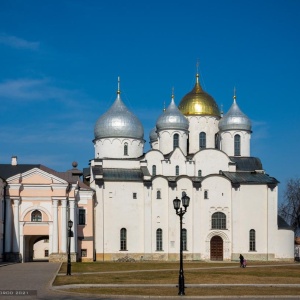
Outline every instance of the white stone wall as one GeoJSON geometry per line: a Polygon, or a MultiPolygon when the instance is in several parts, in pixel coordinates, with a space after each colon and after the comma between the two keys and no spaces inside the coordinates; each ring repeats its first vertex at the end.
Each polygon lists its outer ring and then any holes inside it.
{"type": "MultiPolygon", "coordinates": [[[[219,150],[213,149],[200,150],[195,156],[193,162],[188,162],[180,149],[176,149],[168,160],[164,160],[162,153],[156,150],[149,151],[144,157],[151,175],[153,163],[156,165],[157,175],[152,181],[152,186],[148,187],[144,186],[143,182],[106,182],[100,187],[91,182],[97,193],[96,218],[96,247],[97,257],[106,260],[113,260],[124,257],[132,257],[137,260],[158,259],[174,260],[179,258],[179,219],[173,207],[173,200],[176,196],[180,199],[184,190],[192,200],[183,220],[183,228],[187,229],[187,251],[184,251],[184,256],[189,259],[204,260],[210,260],[210,241],[213,236],[218,235],[223,239],[223,260],[238,259],[240,252],[248,259],[291,259],[293,250],[292,231],[277,230],[277,188],[271,189],[265,184],[242,184],[235,189],[228,179],[219,174],[219,170],[228,171],[230,161],[228,155],[219,150]],[[214,212],[223,212],[226,216],[227,224],[224,230],[211,228],[211,217],[214,212]],[[193,168],[193,176],[197,176],[198,169],[201,169],[204,177],[199,188],[193,187],[193,182],[186,174],[190,175],[193,168]],[[127,228],[127,251],[120,251],[120,228],[127,228]],[[163,251],[156,251],[156,231],[160,227],[163,232],[163,251]],[[256,233],[256,251],[249,251],[249,229],[254,229],[256,233]],[[176,179],[176,187],[170,187],[166,176],[171,176],[176,179]],[[180,165],[180,176],[176,178],[175,173],[175,165],[180,165]],[[157,199],[157,190],[161,191],[161,199],[157,199]],[[205,190],[208,194],[208,199],[204,199],[205,190]],[[133,193],[137,193],[137,199],[133,199],[133,193]]],[[[137,160],[127,161],[119,160],[102,160],[105,167],[134,168],[141,163],[137,160]]]]}
{"type": "Polygon", "coordinates": [[[221,139],[220,146],[221,150],[225,152],[228,156],[234,156],[234,135],[239,134],[241,138],[240,155],[240,156],[244,156],[249,157],[250,155],[250,144],[251,136],[250,132],[237,130],[239,131],[225,131],[220,133],[221,139]]]}
{"type": "Polygon", "coordinates": [[[95,158],[136,158],[140,157],[143,153],[144,147],[144,140],[124,138],[104,138],[94,141],[95,153],[95,158]],[[124,153],[124,147],[127,142],[128,148],[128,152],[126,156],[124,153]]]}
{"type": "Polygon", "coordinates": [[[189,124],[189,153],[195,153],[199,151],[199,136],[200,132],[205,132],[206,134],[206,148],[215,148],[215,136],[218,132],[218,125],[219,121],[216,117],[210,116],[188,116],[189,124]]]}
{"type": "Polygon", "coordinates": [[[198,170],[201,170],[202,176],[206,176],[210,174],[218,174],[220,170],[224,171],[228,171],[229,169],[229,164],[230,160],[228,156],[223,152],[213,149],[204,149],[195,154],[194,158],[195,164],[195,172],[193,176],[198,176],[198,170]]]}
{"type": "Polygon", "coordinates": [[[173,151],[173,138],[174,134],[179,134],[179,147],[185,156],[186,154],[187,156],[187,142],[188,136],[187,132],[175,130],[160,130],[162,131],[158,131],[158,137],[159,149],[163,154],[167,154],[173,151]]]}

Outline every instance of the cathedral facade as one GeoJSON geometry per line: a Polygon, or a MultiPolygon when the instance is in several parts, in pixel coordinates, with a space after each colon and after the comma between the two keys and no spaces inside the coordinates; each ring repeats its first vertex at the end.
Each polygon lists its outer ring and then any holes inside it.
{"type": "Polygon", "coordinates": [[[39,164],[18,164],[17,157],[12,157],[11,164],[0,164],[0,261],[11,261],[24,262],[45,259],[52,261],[67,261],[67,255],[71,256],[72,261],[179,260],[180,235],[182,239],[183,258],[189,260],[225,261],[238,260],[240,253],[248,260],[294,260],[294,233],[278,214],[278,181],[265,173],[260,159],[251,155],[251,143],[252,127],[250,119],[241,111],[234,94],[232,106],[226,114],[221,113],[215,100],[201,88],[198,74],[196,74],[195,87],[183,97],[177,107],[173,94],[169,106],[158,116],[154,127],[149,134],[151,149],[145,153],[144,129],[141,122],[126,106],[121,98],[120,84],[118,82],[117,97],[109,110],[99,117],[94,128],[94,157],[90,162],[90,167],[80,171],[74,161],[72,169],[65,172],[58,172],[39,164]],[[186,196],[191,200],[183,217],[181,233],[179,220],[172,201],[186,196]]]}
{"type": "Polygon", "coordinates": [[[241,111],[234,94],[232,106],[226,114],[221,113],[215,100],[201,88],[199,74],[196,74],[195,87],[184,96],[177,107],[172,94],[171,103],[157,119],[156,124],[149,136],[151,149],[144,154],[144,131],[141,122],[126,106],[122,100],[119,83],[115,101],[108,111],[99,117],[94,127],[94,138],[95,158],[90,161],[90,171],[86,175],[90,186],[95,192],[95,261],[109,261],[126,259],[145,260],[175,260],[179,259],[180,239],[180,223],[173,206],[173,200],[186,194],[191,200],[183,219],[182,235],[183,257],[190,260],[237,260],[241,253],[248,260],[294,260],[294,234],[278,215],[278,181],[265,173],[259,158],[250,156],[252,128],[250,119],[241,111]]]}

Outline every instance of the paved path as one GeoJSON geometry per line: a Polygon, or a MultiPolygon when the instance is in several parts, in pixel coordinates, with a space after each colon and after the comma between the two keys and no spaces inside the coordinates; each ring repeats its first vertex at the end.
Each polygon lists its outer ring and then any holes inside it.
{"type": "MultiPolygon", "coordinates": [[[[15,264],[6,265],[4,264],[0,265],[0,300],[25,300],[30,299],[51,300],[62,299],[60,300],[75,299],[73,300],[86,299],[90,300],[99,299],[103,300],[122,299],[130,300],[145,299],[175,299],[179,297],[171,297],[131,296],[96,296],[80,295],[68,292],[64,292],[58,291],[64,289],[64,287],[52,289],[52,283],[60,267],[60,263],[36,262],[31,263],[15,264]],[[30,290],[32,295],[22,295],[20,296],[14,295],[18,291],[25,293],[30,290]],[[11,296],[3,295],[5,293],[15,293],[11,296]]],[[[234,297],[196,297],[184,296],[184,298],[193,299],[234,299],[234,297]]],[[[275,297],[258,297],[255,299],[273,299],[280,300],[293,298],[298,300],[300,296],[294,297],[275,297]]],[[[246,300],[252,299],[255,297],[237,297],[246,300]]],[[[191,285],[187,284],[187,286],[199,287],[203,285],[191,285]]],[[[153,285],[154,288],[162,285],[153,285]]],[[[101,286],[109,286],[107,285],[98,285],[101,286]]],[[[175,286],[173,285],[164,285],[167,286],[175,286]]]]}

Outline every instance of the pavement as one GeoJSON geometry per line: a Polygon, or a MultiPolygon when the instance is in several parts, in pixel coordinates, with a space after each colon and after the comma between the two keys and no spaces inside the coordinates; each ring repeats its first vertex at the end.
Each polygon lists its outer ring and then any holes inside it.
{"type": "MultiPolygon", "coordinates": [[[[103,300],[124,299],[128,300],[149,299],[175,299],[182,296],[168,297],[144,296],[119,296],[83,295],[70,292],[67,290],[68,286],[52,287],[52,283],[57,275],[60,268],[61,263],[35,262],[27,263],[10,264],[0,263],[0,300],[25,300],[29,299],[52,300],[59,299],[63,300],[72,299],[76,300],[83,299],[94,300],[99,299],[103,300]]],[[[254,297],[209,297],[187,296],[187,295],[183,298],[194,299],[237,299],[237,298],[245,300],[256,299],[274,299],[278,300],[289,299],[300,299],[300,296],[276,296],[254,297]]],[[[97,287],[119,287],[124,285],[113,285],[115,284],[105,285],[102,284],[98,285],[93,285],[97,287]]],[[[187,287],[193,287],[210,286],[208,285],[193,285],[186,284],[187,287]]],[[[175,288],[175,284],[171,285],[151,285],[154,288],[160,286],[171,286],[175,288]]],[[[74,287],[83,287],[83,285],[71,285],[74,287]]],[[[141,287],[149,285],[133,285],[141,287]]],[[[289,285],[280,285],[283,286],[291,286],[289,285]]],[[[219,285],[223,287],[227,285],[219,285]]],[[[91,285],[84,285],[86,287],[91,285]]]]}

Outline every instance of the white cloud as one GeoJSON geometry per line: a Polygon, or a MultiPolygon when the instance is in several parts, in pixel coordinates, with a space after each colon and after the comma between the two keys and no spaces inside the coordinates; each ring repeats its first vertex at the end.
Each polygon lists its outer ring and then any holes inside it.
{"type": "Polygon", "coordinates": [[[32,50],[35,51],[39,49],[40,43],[38,42],[34,42],[28,41],[24,39],[14,36],[1,33],[0,36],[0,44],[2,44],[13,48],[20,49],[32,50]]]}
{"type": "MultiPolygon", "coordinates": [[[[63,88],[58,87],[54,81],[48,78],[37,79],[25,78],[18,79],[13,79],[0,82],[0,99],[5,100],[14,101],[12,102],[21,101],[29,102],[36,101],[45,101],[54,100],[59,101],[67,105],[72,106],[79,107],[84,107],[84,103],[81,103],[82,100],[86,100],[87,96],[79,90],[75,90],[63,88]]],[[[89,101],[93,101],[90,98],[89,101]]]]}
{"type": "Polygon", "coordinates": [[[269,138],[269,125],[267,122],[263,121],[258,121],[252,120],[252,129],[254,133],[253,135],[252,133],[252,137],[254,140],[263,139],[269,138]]]}

